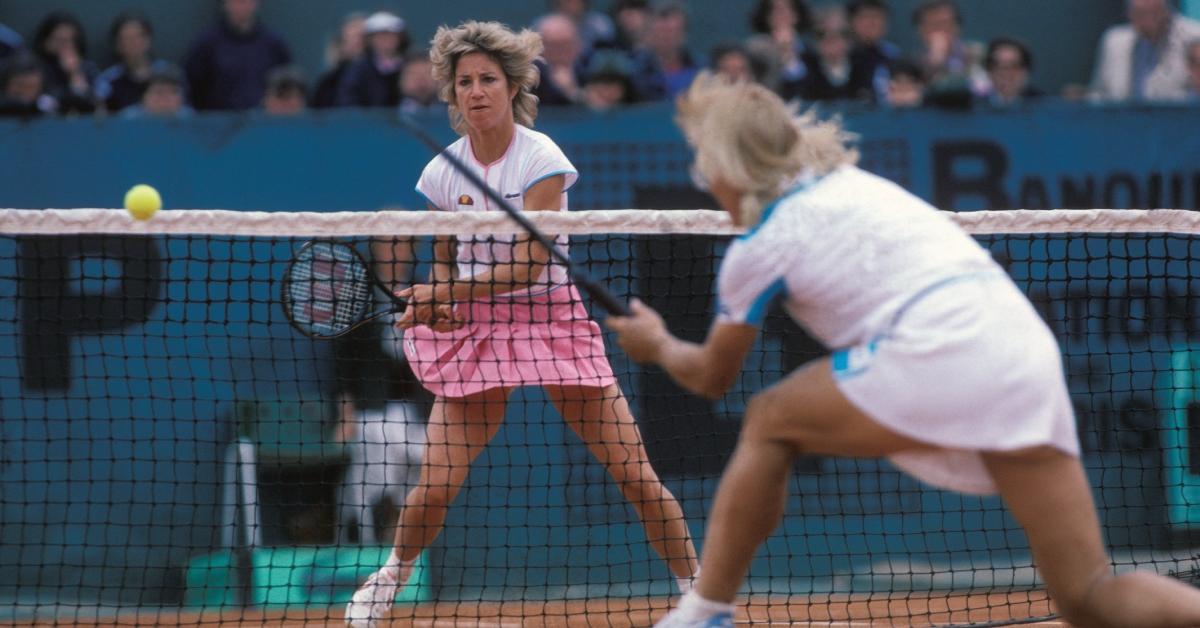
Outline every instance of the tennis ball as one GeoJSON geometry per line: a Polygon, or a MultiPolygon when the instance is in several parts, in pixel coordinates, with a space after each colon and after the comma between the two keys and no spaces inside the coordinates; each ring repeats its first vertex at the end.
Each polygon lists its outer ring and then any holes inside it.
{"type": "Polygon", "coordinates": [[[139,184],[132,187],[126,194],[124,198],[124,206],[135,219],[146,220],[152,217],[162,206],[162,201],[159,192],[152,187],[144,184],[139,184]]]}

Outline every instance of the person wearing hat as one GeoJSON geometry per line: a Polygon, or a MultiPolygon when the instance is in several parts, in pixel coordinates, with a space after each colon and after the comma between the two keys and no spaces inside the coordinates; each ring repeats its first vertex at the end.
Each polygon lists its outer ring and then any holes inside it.
{"type": "Polygon", "coordinates": [[[631,69],[629,61],[622,52],[615,50],[601,50],[592,56],[584,78],[583,95],[584,103],[593,111],[602,111],[635,102],[635,96],[631,78],[631,69]]]}
{"type": "Polygon", "coordinates": [[[400,102],[399,77],[404,64],[404,57],[409,45],[409,39],[404,19],[385,11],[380,11],[369,16],[363,24],[367,50],[365,55],[347,69],[338,90],[336,101],[337,106],[362,107],[396,107],[400,102]]]}

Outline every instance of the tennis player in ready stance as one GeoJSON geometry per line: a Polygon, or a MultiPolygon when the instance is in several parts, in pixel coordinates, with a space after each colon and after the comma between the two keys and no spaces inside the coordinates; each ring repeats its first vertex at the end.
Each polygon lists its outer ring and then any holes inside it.
{"type": "MultiPolygon", "coordinates": [[[[499,430],[510,390],[520,386],[541,386],[565,420],[609,472],[642,520],[650,543],[686,591],[697,568],[695,550],[679,503],[661,483],[649,461],[638,428],[607,360],[598,325],[590,319],[562,264],[551,261],[549,251],[526,236],[439,238],[434,245],[435,261],[430,282],[397,293],[411,304],[397,324],[406,329],[405,353],[422,384],[437,396],[427,429],[427,448],[418,485],[406,496],[390,560],[355,593],[345,616],[352,625],[367,625],[386,616],[421,551],[440,533],[448,507],[462,486],[471,463],[499,430]],[[445,316],[449,303],[455,308],[452,321],[445,316]]],[[[541,38],[530,30],[514,33],[499,23],[469,22],[454,28],[438,28],[430,53],[442,99],[448,102],[452,126],[464,137],[447,148],[519,209],[545,211],[567,210],[567,192],[579,175],[560,149],[546,136],[528,128],[536,115],[537,98],[530,93],[540,77],[533,60],[542,52],[541,38]]],[[[440,155],[429,163],[416,186],[432,209],[446,211],[501,211],[440,155]]],[[[557,244],[566,253],[567,237],[559,236],[557,244]]]]}
{"type": "Polygon", "coordinates": [[[607,319],[632,359],[660,364],[682,387],[714,399],[731,387],[771,300],[780,295],[790,316],[828,346],[841,349],[794,372],[749,401],[737,448],[723,475],[710,515],[697,585],[658,626],[731,626],[735,598],[756,549],[776,526],[784,510],[790,465],[798,454],[887,457],[900,468],[933,485],[974,494],[1000,493],[1027,534],[1038,567],[1062,616],[1078,626],[1200,626],[1200,591],[1174,580],[1148,573],[1113,574],[1079,454],[1080,450],[1056,341],[1025,297],[987,253],[941,213],[894,184],[860,170],[840,125],[797,115],[775,95],[756,84],[728,85],[706,75],[699,78],[678,103],[678,122],[696,153],[695,168],[718,202],[747,232],[729,247],[718,277],[718,314],[703,345],[671,336],[657,312],[635,300],[631,316],[607,319]]]}

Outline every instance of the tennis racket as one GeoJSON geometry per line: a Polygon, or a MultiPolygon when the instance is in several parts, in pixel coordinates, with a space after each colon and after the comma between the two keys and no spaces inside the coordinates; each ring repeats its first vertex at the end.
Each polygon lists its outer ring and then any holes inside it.
{"type": "Polygon", "coordinates": [[[398,117],[401,125],[436,154],[440,154],[453,168],[461,173],[474,185],[524,229],[531,237],[548,250],[552,258],[562,264],[578,285],[597,301],[609,314],[627,317],[630,313],[626,304],[622,302],[606,288],[577,266],[557,248],[555,242],[544,234],[520,211],[515,208],[499,193],[493,189],[478,175],[455,156],[447,151],[418,124],[406,114],[400,113],[398,117]]]}
{"type": "Polygon", "coordinates": [[[286,317],[292,326],[305,335],[317,339],[330,339],[340,337],[369,322],[405,309],[405,301],[394,296],[372,271],[368,263],[356,249],[345,243],[326,240],[309,241],[301,247],[287,267],[281,285],[281,300],[286,317]],[[377,292],[386,295],[390,300],[390,304],[378,306],[377,292]]]}

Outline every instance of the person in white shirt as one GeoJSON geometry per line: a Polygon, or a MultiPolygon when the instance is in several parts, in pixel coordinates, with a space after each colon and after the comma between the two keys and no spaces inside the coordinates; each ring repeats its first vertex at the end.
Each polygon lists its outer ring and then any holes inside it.
{"type": "Polygon", "coordinates": [[[672,336],[657,312],[635,300],[630,315],[606,320],[631,359],[661,365],[682,387],[714,399],[734,384],[771,299],[780,296],[790,317],[834,350],[832,356],[811,362],[749,400],[737,448],[723,475],[710,515],[698,583],[658,626],[732,626],[734,600],[756,550],[777,525],[785,505],[790,465],[801,454],[888,458],[901,469],[932,485],[974,494],[1000,493],[1028,536],[1035,560],[1061,613],[1075,626],[1200,626],[1200,591],[1174,580],[1142,572],[1113,575],[1084,470],[1057,342],[1028,300],[983,248],[928,204],[890,182],[859,169],[839,124],[796,115],[778,96],[755,84],[729,84],[705,75],[679,101],[678,121],[696,155],[695,169],[718,202],[747,233],[729,247],[718,276],[718,314],[704,343],[691,343],[672,336]]]}
{"type": "Polygon", "coordinates": [[[1097,60],[1091,87],[1091,99],[1102,102],[1139,101],[1174,102],[1187,100],[1188,90],[1188,73],[1185,52],[1187,43],[1200,37],[1200,23],[1173,11],[1168,0],[1127,0],[1127,12],[1129,23],[1112,27],[1103,34],[1097,53],[1097,60]]]}
{"type": "MultiPolygon", "coordinates": [[[[697,569],[696,554],[681,506],[652,468],[639,429],[607,358],[599,325],[591,319],[563,264],[552,260],[549,251],[526,235],[467,235],[436,238],[430,281],[397,292],[409,304],[396,324],[405,330],[404,351],[416,377],[436,397],[428,423],[425,454],[419,481],[406,497],[388,563],[369,577],[347,606],[346,619],[352,626],[371,626],[387,616],[399,588],[405,584],[421,551],[439,535],[448,509],[466,479],[471,464],[497,433],[504,419],[509,395],[516,387],[538,386],[609,474],[642,521],[649,544],[664,561],[682,590],[687,590],[697,569]]],[[[440,27],[432,43],[431,62],[453,126],[463,137],[445,149],[520,211],[567,211],[567,192],[579,174],[552,139],[530,128],[536,115],[537,100],[530,91],[539,76],[533,60],[543,51],[540,37],[530,30],[514,33],[500,23],[469,21],[455,28],[440,27]]],[[[460,212],[503,211],[440,154],[426,166],[416,187],[432,210],[460,212]]],[[[566,255],[567,237],[558,235],[555,245],[566,255]]]]}

